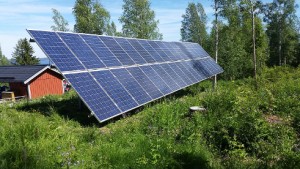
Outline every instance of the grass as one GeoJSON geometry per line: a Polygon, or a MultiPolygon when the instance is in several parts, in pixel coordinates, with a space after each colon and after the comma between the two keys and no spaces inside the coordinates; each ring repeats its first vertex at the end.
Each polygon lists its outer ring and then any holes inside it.
{"type": "Polygon", "coordinates": [[[255,91],[252,79],[247,79],[235,81],[219,81],[218,91],[211,91],[211,82],[206,81],[178,92],[172,95],[149,104],[138,110],[138,113],[132,112],[125,118],[114,119],[101,125],[93,118],[88,118],[89,111],[85,108],[80,110],[76,105],[78,105],[78,97],[73,91],[63,96],[50,96],[31,102],[23,102],[15,104],[0,104],[0,168],[114,168],[265,168],[297,168],[300,164],[300,146],[299,142],[300,126],[300,69],[284,68],[273,68],[265,70],[259,78],[259,89],[255,91]],[[204,113],[195,113],[189,116],[188,108],[195,105],[202,105],[208,110],[204,113]]]}

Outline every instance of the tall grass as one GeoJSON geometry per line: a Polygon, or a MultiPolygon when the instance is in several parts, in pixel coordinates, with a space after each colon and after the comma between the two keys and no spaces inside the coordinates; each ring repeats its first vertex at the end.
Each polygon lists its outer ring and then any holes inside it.
{"type": "Polygon", "coordinates": [[[265,70],[259,78],[259,89],[255,91],[252,79],[247,79],[236,81],[220,81],[216,92],[211,90],[211,82],[205,81],[143,107],[139,113],[133,113],[128,117],[120,120],[114,119],[104,124],[100,124],[93,118],[88,118],[88,109],[78,107],[78,97],[73,91],[63,96],[50,96],[31,102],[23,102],[15,104],[0,104],[0,169],[17,168],[295,168],[300,165],[299,143],[300,125],[300,82],[300,70],[288,68],[274,68],[265,70]],[[207,112],[189,114],[189,106],[200,105],[206,108],[207,112]]]}

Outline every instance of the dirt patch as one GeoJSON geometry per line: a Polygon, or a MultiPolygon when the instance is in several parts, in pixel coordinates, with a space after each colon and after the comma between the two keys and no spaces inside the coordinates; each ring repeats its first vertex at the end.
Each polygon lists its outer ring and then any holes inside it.
{"type": "Polygon", "coordinates": [[[265,118],[269,123],[274,124],[280,124],[284,123],[284,120],[281,118],[275,115],[265,115],[265,118]]]}
{"type": "Polygon", "coordinates": [[[110,129],[106,127],[104,127],[100,128],[101,135],[102,134],[111,134],[111,130],[110,129]]]}

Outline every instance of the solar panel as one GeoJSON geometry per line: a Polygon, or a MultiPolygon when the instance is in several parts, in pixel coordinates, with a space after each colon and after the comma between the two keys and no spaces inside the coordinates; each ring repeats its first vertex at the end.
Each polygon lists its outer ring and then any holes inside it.
{"type": "Polygon", "coordinates": [[[147,93],[142,87],[126,69],[115,69],[111,71],[116,77],[119,81],[124,87],[132,96],[136,102],[140,105],[148,102],[152,100],[150,96],[147,93]]]}
{"type": "Polygon", "coordinates": [[[151,96],[152,100],[154,100],[163,96],[163,93],[159,90],[157,86],[154,85],[154,84],[149,78],[141,69],[140,67],[129,67],[131,68],[127,68],[127,69],[135,79],[146,92],[151,96]]]}
{"type": "Polygon", "coordinates": [[[199,44],[184,42],[169,42],[104,36],[85,34],[32,30],[27,31],[35,40],[39,46],[54,64],[62,74],[71,84],[86,105],[99,121],[102,122],[133,109],[174,92],[223,72],[223,70],[203,49],[199,44]]]}

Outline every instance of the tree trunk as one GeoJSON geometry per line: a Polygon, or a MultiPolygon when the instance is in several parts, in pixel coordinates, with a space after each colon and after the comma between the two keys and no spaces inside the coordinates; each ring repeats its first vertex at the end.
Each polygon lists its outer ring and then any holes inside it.
{"type": "MultiPolygon", "coordinates": [[[[215,10],[215,60],[217,64],[218,62],[218,46],[219,40],[218,42],[219,38],[218,25],[218,5],[217,0],[213,1],[216,3],[214,4],[215,10]]],[[[215,90],[217,86],[217,75],[215,75],[214,78],[213,85],[213,89],[215,90]]]]}
{"type": "Polygon", "coordinates": [[[253,2],[251,6],[252,18],[252,32],[253,48],[253,55],[254,71],[255,86],[256,90],[258,88],[257,77],[257,68],[256,53],[256,41],[255,26],[255,16],[254,5],[253,2]]]}
{"type": "Polygon", "coordinates": [[[279,28],[279,32],[278,30],[279,38],[279,44],[278,48],[279,62],[279,66],[283,65],[282,64],[282,54],[281,56],[282,49],[281,51],[282,46],[281,33],[281,24],[280,26],[281,22],[280,21],[279,28]]]}

